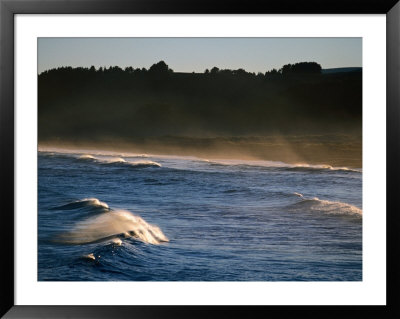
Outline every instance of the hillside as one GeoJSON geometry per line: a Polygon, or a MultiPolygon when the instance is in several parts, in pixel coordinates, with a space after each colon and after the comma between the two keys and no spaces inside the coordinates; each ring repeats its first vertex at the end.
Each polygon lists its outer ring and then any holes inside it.
{"type": "Polygon", "coordinates": [[[177,136],[194,137],[239,136],[261,136],[273,134],[309,134],[361,132],[362,104],[362,72],[344,72],[328,74],[320,73],[291,73],[271,72],[255,74],[240,70],[213,70],[203,73],[176,73],[169,69],[153,70],[111,67],[107,69],[65,67],[44,72],[38,77],[39,99],[39,141],[54,140],[118,138],[125,140],[133,140],[145,137],[177,136]]]}

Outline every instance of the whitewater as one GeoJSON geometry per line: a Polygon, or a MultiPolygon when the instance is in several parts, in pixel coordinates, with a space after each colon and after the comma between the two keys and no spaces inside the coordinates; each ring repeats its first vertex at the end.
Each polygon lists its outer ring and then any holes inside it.
{"type": "Polygon", "coordinates": [[[40,148],[38,154],[38,281],[362,281],[362,168],[334,167],[327,164],[291,163],[257,160],[217,159],[95,150],[71,150],[55,148],[40,148]]]}

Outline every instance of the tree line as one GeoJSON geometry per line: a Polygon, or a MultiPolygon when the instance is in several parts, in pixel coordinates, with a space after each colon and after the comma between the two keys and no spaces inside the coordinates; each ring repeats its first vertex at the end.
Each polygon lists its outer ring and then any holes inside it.
{"type": "MultiPolygon", "coordinates": [[[[215,75],[219,74],[221,75],[263,77],[267,77],[273,75],[308,74],[320,74],[322,69],[320,64],[313,62],[299,62],[301,63],[287,64],[277,70],[275,68],[264,73],[260,72],[257,73],[253,72],[248,72],[241,68],[236,70],[226,69],[221,69],[216,66],[210,69],[205,69],[204,74],[211,75],[215,75]]],[[[74,68],[70,67],[61,67],[44,71],[40,74],[44,76],[55,71],[59,72],[75,70],[81,72],[87,71],[91,72],[110,73],[124,73],[137,75],[140,74],[155,74],[153,75],[171,74],[175,72],[163,61],[154,64],[148,69],[144,68],[134,68],[131,66],[125,67],[124,69],[118,66],[100,67],[97,70],[93,65],[89,68],[81,67],[74,68]]]]}
{"type": "Polygon", "coordinates": [[[284,65],[280,70],[273,69],[264,73],[256,73],[248,72],[243,69],[231,70],[214,67],[201,73],[186,73],[174,72],[163,60],[152,65],[149,69],[128,67],[123,69],[117,66],[94,68],[82,68],[62,67],[42,72],[38,77],[38,99],[39,141],[53,138],[68,139],[113,137],[131,140],[148,136],[225,136],[264,135],[274,133],[299,133],[361,131],[362,105],[362,72],[346,72],[334,74],[321,74],[321,66],[315,62],[304,62],[284,65]]]}

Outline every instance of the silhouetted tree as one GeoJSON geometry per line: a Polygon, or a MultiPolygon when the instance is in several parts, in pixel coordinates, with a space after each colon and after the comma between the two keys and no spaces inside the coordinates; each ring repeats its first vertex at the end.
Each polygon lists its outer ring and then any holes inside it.
{"type": "Polygon", "coordinates": [[[210,72],[212,74],[216,74],[221,70],[217,67],[213,67],[210,72]]]}
{"type": "Polygon", "coordinates": [[[285,65],[278,71],[284,75],[293,74],[320,74],[321,72],[321,65],[315,62],[299,62],[301,63],[289,64],[285,65]]]}
{"type": "Polygon", "coordinates": [[[152,73],[158,74],[167,73],[172,73],[173,71],[173,70],[169,68],[167,64],[163,61],[161,61],[157,63],[152,65],[149,69],[149,72],[152,73]]]}
{"type": "Polygon", "coordinates": [[[240,68],[238,69],[233,71],[233,74],[239,76],[245,76],[249,74],[244,70],[245,69],[240,68]]]}

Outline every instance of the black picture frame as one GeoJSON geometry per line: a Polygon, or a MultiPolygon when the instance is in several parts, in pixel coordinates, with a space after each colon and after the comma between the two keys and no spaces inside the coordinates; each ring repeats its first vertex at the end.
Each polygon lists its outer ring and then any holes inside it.
{"type": "Polygon", "coordinates": [[[389,318],[400,317],[397,290],[399,282],[399,273],[396,263],[399,251],[396,245],[399,241],[398,226],[399,203],[397,193],[399,153],[400,120],[400,83],[399,79],[400,33],[400,3],[396,0],[326,0],[230,1],[225,3],[221,1],[147,0],[68,0],[0,0],[0,26],[1,30],[0,73],[0,178],[2,188],[0,195],[0,209],[2,230],[0,232],[1,253],[0,278],[0,314],[6,318],[154,318],[174,317],[191,318],[214,316],[223,317],[234,315],[246,318],[250,315],[257,315],[278,317],[293,316],[301,317],[318,316],[327,314],[344,318],[357,316],[370,315],[375,318],[389,318]],[[15,291],[14,284],[14,159],[14,18],[16,14],[130,14],[128,13],[143,14],[149,13],[156,14],[303,14],[385,14],[387,23],[387,83],[386,130],[387,164],[386,168],[387,192],[386,215],[387,223],[387,306],[214,306],[181,306],[177,305],[165,306],[27,306],[15,305],[14,300],[15,291]]]}

